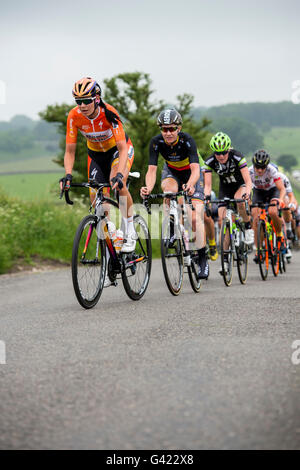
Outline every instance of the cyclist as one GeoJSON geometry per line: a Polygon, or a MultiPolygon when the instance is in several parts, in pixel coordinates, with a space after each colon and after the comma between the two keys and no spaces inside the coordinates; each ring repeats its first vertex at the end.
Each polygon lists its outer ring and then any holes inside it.
{"type": "Polygon", "coordinates": [[[177,192],[182,189],[186,190],[192,199],[192,203],[196,210],[192,214],[192,222],[193,230],[196,234],[196,246],[198,250],[199,262],[198,279],[207,279],[209,272],[208,263],[206,258],[205,239],[203,217],[204,208],[203,201],[203,177],[199,163],[196,144],[193,138],[188,134],[181,131],[182,127],[182,118],[179,112],[173,108],[162,110],[157,119],[157,123],[162,133],[152,138],[149,147],[149,162],[148,169],[145,180],[145,186],[141,188],[141,196],[144,197],[150,194],[156,182],[158,159],[160,153],[165,160],[161,178],[161,185],[163,192],[177,192]]]}
{"type": "MultiPolygon", "coordinates": [[[[285,187],[276,168],[270,163],[270,155],[264,150],[257,150],[254,154],[252,160],[253,165],[249,169],[251,178],[253,185],[253,204],[258,203],[268,203],[273,204],[277,202],[284,208],[285,187]]],[[[283,246],[282,219],[279,217],[277,205],[273,207],[269,207],[268,211],[274,225],[278,239],[281,241],[281,246],[283,250],[283,246]]],[[[253,216],[253,224],[255,236],[255,244],[257,247],[257,227],[259,218],[260,210],[259,208],[253,208],[252,214],[253,216]]],[[[254,258],[254,262],[258,263],[257,252],[254,258]]]]}
{"type": "MultiPolygon", "coordinates": [[[[121,120],[115,108],[102,100],[100,87],[96,80],[89,77],[85,77],[75,82],[72,93],[77,105],[69,113],[67,122],[66,145],[64,160],[66,175],[62,180],[66,190],[69,189],[72,178],[72,172],[74,164],[78,130],[86,138],[88,150],[88,177],[95,179],[100,183],[110,183],[113,189],[118,190],[120,197],[120,208],[124,219],[126,234],[121,252],[132,252],[135,248],[136,242],[133,221],[133,203],[132,198],[126,186],[126,182],[134,157],[134,150],[130,138],[125,134],[121,120]]],[[[95,193],[91,192],[90,196],[93,204],[95,193]]]]}
{"type": "MultiPolygon", "coordinates": [[[[288,239],[292,240],[294,237],[292,229],[292,225],[293,219],[292,212],[295,212],[297,210],[298,204],[295,196],[293,190],[292,186],[288,177],[283,173],[279,171],[279,175],[284,185],[286,193],[284,198],[285,208],[290,210],[283,211],[283,218],[286,224],[287,236],[288,239]]],[[[273,164],[275,167],[277,166],[273,164]]]]}
{"type": "MultiPolygon", "coordinates": [[[[219,200],[225,197],[249,200],[251,191],[251,180],[245,157],[238,151],[231,147],[231,140],[229,136],[222,132],[218,132],[211,138],[210,147],[214,153],[206,159],[204,167],[205,175],[204,177],[205,181],[204,194],[207,201],[211,201],[212,179],[212,171],[216,172],[219,177],[219,200]]],[[[247,214],[244,202],[237,204],[238,211],[245,224],[245,243],[249,245],[253,244],[253,231],[251,228],[250,216],[247,214]]],[[[223,219],[226,214],[226,206],[223,202],[218,205],[219,226],[221,227],[223,219]]]]}

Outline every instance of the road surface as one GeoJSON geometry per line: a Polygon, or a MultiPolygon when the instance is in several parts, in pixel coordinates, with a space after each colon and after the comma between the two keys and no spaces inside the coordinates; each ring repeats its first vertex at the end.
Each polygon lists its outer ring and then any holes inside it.
{"type": "Polygon", "coordinates": [[[0,277],[0,341],[6,364],[0,364],[0,448],[5,449],[229,449],[295,449],[300,447],[300,307],[299,299],[300,254],[295,252],[287,273],[275,279],[271,274],[266,282],[261,281],[257,266],[251,261],[247,286],[240,285],[236,271],[232,287],[227,288],[218,273],[219,261],[211,264],[211,275],[199,294],[192,292],[186,276],[183,292],[174,298],[166,288],[159,259],[154,262],[149,288],[142,300],[135,302],[128,299],[122,285],[105,289],[98,305],[90,311],[82,310],[74,296],[69,268],[31,274],[5,275],[0,277]]]}

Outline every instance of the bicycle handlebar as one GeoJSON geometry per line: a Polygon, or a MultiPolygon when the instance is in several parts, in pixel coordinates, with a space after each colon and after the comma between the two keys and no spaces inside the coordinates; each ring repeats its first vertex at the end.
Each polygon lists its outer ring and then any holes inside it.
{"type": "MultiPolygon", "coordinates": [[[[80,187],[91,188],[100,190],[101,189],[108,188],[112,187],[108,184],[99,183],[95,180],[90,179],[88,182],[78,183],[70,183],[70,188],[73,187],[80,187]]],[[[67,204],[72,205],[75,203],[70,199],[69,194],[69,190],[65,190],[65,188],[64,187],[61,191],[60,196],[60,200],[63,196],[65,196],[65,200],[67,204]]]]}

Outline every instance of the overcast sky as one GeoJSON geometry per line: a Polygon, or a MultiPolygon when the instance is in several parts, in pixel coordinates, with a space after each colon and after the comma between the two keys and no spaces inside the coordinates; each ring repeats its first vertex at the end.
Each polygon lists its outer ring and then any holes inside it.
{"type": "Polygon", "coordinates": [[[300,80],[300,41],[299,36],[300,2],[296,0],[112,0],[81,1],[77,0],[54,0],[44,3],[39,0],[17,0],[13,2],[1,2],[0,23],[0,120],[7,120],[16,114],[26,114],[33,118],[49,104],[65,102],[72,103],[71,91],[74,81],[84,76],[94,76],[102,85],[103,79],[124,72],[142,71],[150,74],[157,99],[174,102],[176,95],[186,92],[195,95],[195,106],[209,106],[235,102],[272,101],[291,100],[293,81],[300,80]]]}

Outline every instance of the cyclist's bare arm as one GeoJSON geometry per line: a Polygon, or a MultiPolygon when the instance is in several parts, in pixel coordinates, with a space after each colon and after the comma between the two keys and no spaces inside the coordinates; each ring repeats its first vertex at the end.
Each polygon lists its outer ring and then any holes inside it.
{"type": "Polygon", "coordinates": [[[190,163],[191,174],[189,179],[185,186],[186,190],[189,190],[189,188],[194,187],[200,177],[200,165],[197,163],[190,163]]]}
{"type": "Polygon", "coordinates": [[[212,186],[212,173],[210,172],[204,172],[204,195],[206,196],[211,194],[212,186]]]}
{"type": "Polygon", "coordinates": [[[252,188],[252,182],[248,167],[245,167],[240,170],[246,186],[246,193],[250,196],[252,188]]]}
{"type": "Polygon", "coordinates": [[[76,143],[67,143],[64,157],[64,165],[66,174],[72,174],[72,172],[75,160],[76,143]]]}
{"type": "Polygon", "coordinates": [[[157,166],[155,165],[149,165],[148,168],[145,179],[146,185],[146,186],[141,188],[141,196],[145,196],[151,193],[156,182],[157,168],[157,166]]]}
{"type": "Polygon", "coordinates": [[[117,172],[122,173],[123,176],[127,175],[127,168],[128,152],[126,140],[121,140],[123,141],[117,141],[116,144],[119,154],[119,159],[118,168],[117,172]]]}

